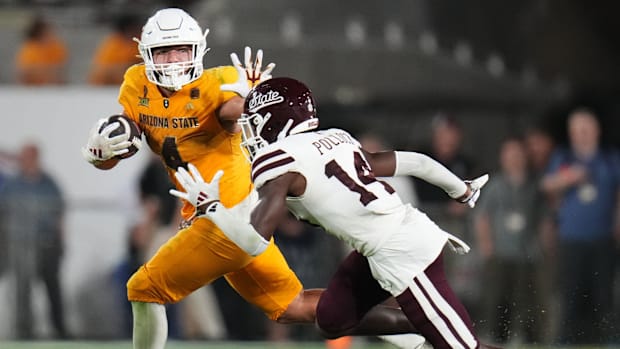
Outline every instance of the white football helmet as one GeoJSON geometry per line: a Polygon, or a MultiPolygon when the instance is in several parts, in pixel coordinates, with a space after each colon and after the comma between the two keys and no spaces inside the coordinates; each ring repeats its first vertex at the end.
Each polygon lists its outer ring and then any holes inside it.
{"type": "Polygon", "coordinates": [[[199,78],[203,72],[203,56],[208,51],[206,37],[209,31],[208,29],[203,32],[197,21],[182,9],[174,8],[168,8],[157,11],[143,26],[141,40],[135,39],[139,45],[139,51],[145,63],[147,78],[152,82],[167,89],[178,90],[187,84],[199,78]],[[154,64],[152,48],[178,45],[191,45],[193,58],[189,61],[166,64],[154,64]]]}

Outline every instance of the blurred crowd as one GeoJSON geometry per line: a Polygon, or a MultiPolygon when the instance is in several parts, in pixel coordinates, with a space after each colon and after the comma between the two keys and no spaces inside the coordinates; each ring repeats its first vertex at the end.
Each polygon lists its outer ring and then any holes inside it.
{"type": "MultiPolygon", "coordinates": [[[[22,42],[15,56],[14,64],[15,70],[15,82],[24,85],[61,85],[67,83],[68,65],[70,52],[66,43],[58,34],[53,24],[42,15],[35,15],[25,29],[22,42]]],[[[94,85],[117,85],[121,83],[126,69],[130,66],[141,61],[138,54],[137,44],[133,39],[140,36],[143,18],[131,13],[119,15],[113,22],[108,34],[100,40],[92,56],[87,79],[88,83],[94,85]]]]}
{"type": "MultiPolygon", "coordinates": [[[[480,336],[493,343],[544,343],[565,344],[620,343],[620,297],[618,265],[620,253],[620,152],[601,141],[601,118],[595,110],[577,106],[563,118],[567,142],[559,142],[547,129],[533,125],[502,140],[498,148],[495,168],[482,168],[474,155],[465,153],[463,145],[468,142],[458,118],[440,115],[433,119],[431,141],[422,149],[412,149],[432,156],[462,178],[469,179],[489,171],[491,179],[474,210],[449,198],[441,189],[412,178],[389,178],[405,201],[427,213],[440,226],[468,242],[474,248],[466,257],[447,261],[448,278],[471,313],[480,336]]],[[[59,276],[63,252],[63,218],[65,207],[62,190],[39,164],[40,151],[35,142],[27,142],[17,154],[0,154],[3,171],[0,183],[0,273],[12,275],[17,305],[14,317],[16,338],[33,338],[30,298],[33,281],[40,279],[46,285],[51,320],[57,338],[71,338],[63,314],[62,287],[59,276]]],[[[225,284],[216,282],[168,310],[171,337],[193,339],[274,340],[319,340],[314,328],[276,325],[249,306],[225,284]]],[[[159,158],[152,158],[144,169],[139,182],[141,220],[132,225],[128,238],[126,257],[114,272],[121,295],[127,279],[163,242],[175,233],[179,222],[178,203],[167,191],[171,186],[159,158]]],[[[306,288],[325,286],[332,271],[347,251],[340,242],[310,226],[291,218],[279,228],[276,241],[306,288]]],[[[24,34],[24,41],[15,58],[16,82],[29,85],[64,84],[69,52],[51,24],[42,17],[35,17],[24,34]]],[[[95,85],[119,85],[127,67],[137,62],[137,45],[132,39],[140,34],[141,18],[121,16],[94,54],[88,81],[95,85]]],[[[381,135],[368,133],[357,135],[368,150],[388,149],[392,147],[381,135]]],[[[130,336],[130,308],[126,303],[126,336],[130,336]]]]}

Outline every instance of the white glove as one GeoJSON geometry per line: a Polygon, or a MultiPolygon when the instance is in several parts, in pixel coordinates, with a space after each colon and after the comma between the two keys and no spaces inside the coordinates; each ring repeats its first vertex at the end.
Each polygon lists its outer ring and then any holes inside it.
{"type": "Polygon", "coordinates": [[[260,48],[257,52],[256,57],[253,63],[251,63],[251,48],[246,46],[245,49],[245,68],[241,63],[235,52],[230,55],[232,62],[238,73],[238,80],[234,83],[221,85],[219,90],[234,92],[244,98],[248,95],[251,89],[260,83],[271,78],[272,77],[271,72],[275,67],[275,63],[268,64],[264,71],[261,72],[263,52],[260,48]]]}
{"type": "Polygon", "coordinates": [[[471,207],[469,208],[474,208],[477,201],[480,195],[481,188],[486,184],[489,178],[488,174],[479,177],[473,180],[466,180],[464,181],[468,186],[470,188],[471,194],[467,197],[461,200],[462,203],[466,203],[471,207]]]}
{"type": "Polygon", "coordinates": [[[120,126],[120,122],[114,122],[109,124],[100,131],[101,127],[107,121],[106,117],[98,120],[91,130],[86,146],[81,149],[83,157],[91,164],[108,160],[116,156],[119,156],[129,152],[129,148],[133,143],[129,139],[129,133],[124,133],[110,138],[110,134],[120,126]]]}
{"type": "Polygon", "coordinates": [[[188,163],[189,172],[184,168],[180,166],[175,174],[176,179],[186,192],[182,192],[171,188],[168,192],[172,195],[187,201],[191,203],[194,207],[198,208],[204,205],[205,210],[211,203],[219,202],[219,181],[224,172],[220,170],[216,173],[210,183],[205,182],[198,170],[193,164],[188,163]]]}
{"type": "Polygon", "coordinates": [[[227,237],[250,255],[255,256],[265,251],[269,245],[269,241],[263,238],[246,219],[240,219],[236,216],[219,202],[219,182],[224,172],[221,170],[217,171],[210,183],[205,182],[198,170],[195,166],[190,163],[188,165],[189,172],[180,166],[175,174],[176,179],[186,192],[178,191],[170,188],[169,193],[172,195],[190,202],[196,209],[192,217],[206,217],[216,224],[227,237]]]}

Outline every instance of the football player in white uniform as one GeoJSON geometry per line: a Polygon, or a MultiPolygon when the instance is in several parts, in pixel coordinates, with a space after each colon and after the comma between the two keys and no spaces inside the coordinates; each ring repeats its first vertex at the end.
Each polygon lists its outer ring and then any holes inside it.
{"type": "Polygon", "coordinates": [[[356,250],[344,261],[322,295],[317,308],[317,324],[328,338],[335,337],[357,324],[367,311],[392,295],[415,327],[434,348],[477,348],[482,347],[473,330],[470,317],[447,283],[442,262],[442,250],[447,242],[456,252],[466,253],[470,248],[456,237],[442,230],[423,213],[410,205],[405,205],[389,185],[376,179],[375,176],[409,175],[421,178],[444,189],[449,196],[473,208],[489,176],[485,175],[472,181],[462,180],[433,159],[420,153],[395,151],[369,153],[362,149],[358,141],[342,129],[315,130],[318,126],[315,103],[310,90],[301,82],[288,78],[274,78],[260,84],[251,91],[245,102],[245,113],[239,120],[243,134],[243,144],[252,162],[252,177],[260,196],[259,204],[254,208],[250,222],[244,224],[219,202],[219,180],[221,171],[207,184],[190,165],[190,172],[180,167],[176,175],[186,192],[170,191],[175,195],[194,203],[200,212],[212,220],[234,241],[249,254],[258,255],[265,249],[278,223],[289,210],[299,218],[320,226],[349,244],[356,250]]]}

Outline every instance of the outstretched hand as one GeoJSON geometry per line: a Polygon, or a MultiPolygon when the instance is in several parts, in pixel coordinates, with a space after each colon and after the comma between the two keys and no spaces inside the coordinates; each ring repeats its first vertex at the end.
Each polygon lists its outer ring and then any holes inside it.
{"type": "Polygon", "coordinates": [[[196,208],[206,208],[212,204],[212,203],[219,202],[219,182],[224,172],[220,170],[215,174],[210,182],[205,182],[197,168],[193,164],[189,163],[188,166],[189,171],[182,167],[178,168],[175,174],[175,177],[185,192],[174,189],[170,189],[169,192],[172,195],[187,201],[191,203],[196,208]]]}
{"type": "Polygon", "coordinates": [[[242,65],[236,53],[231,53],[230,57],[233,65],[236,69],[238,73],[238,79],[235,83],[221,85],[220,88],[223,91],[229,91],[234,92],[244,98],[248,95],[251,89],[260,83],[271,78],[272,77],[271,73],[275,67],[275,63],[269,63],[265,69],[266,70],[261,71],[262,67],[263,51],[259,49],[256,54],[255,60],[252,62],[252,55],[251,48],[246,46],[244,60],[245,66],[242,65]]]}
{"type": "Polygon", "coordinates": [[[467,180],[463,181],[468,185],[468,191],[469,195],[464,195],[466,196],[459,199],[460,202],[468,204],[469,207],[474,208],[476,203],[479,198],[482,187],[488,182],[489,177],[488,173],[484,175],[472,180],[467,180]]]}

